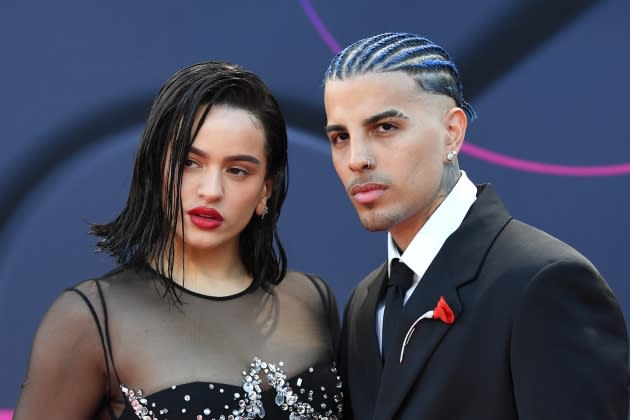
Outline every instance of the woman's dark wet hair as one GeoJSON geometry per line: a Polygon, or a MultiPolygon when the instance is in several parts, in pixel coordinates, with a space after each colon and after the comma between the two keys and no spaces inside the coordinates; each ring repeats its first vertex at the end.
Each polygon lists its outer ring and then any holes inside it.
{"type": "Polygon", "coordinates": [[[174,238],[177,219],[183,213],[180,193],[184,163],[199,128],[194,125],[196,113],[202,112],[199,121],[203,121],[212,106],[219,105],[245,110],[255,117],[263,130],[266,141],[265,148],[267,162],[266,175],[273,183],[271,195],[267,201],[268,213],[264,218],[254,214],[240,236],[240,255],[247,270],[253,278],[252,287],[261,286],[268,290],[283,279],[287,265],[286,254],[278,236],[277,223],[288,188],[287,145],[286,125],[280,107],[268,88],[258,76],[237,65],[223,62],[202,62],[177,71],[164,85],[154,100],[136,155],[129,195],[125,207],[114,220],[106,224],[93,224],[90,232],[101,238],[97,245],[97,250],[107,252],[121,265],[129,267],[147,267],[147,261],[159,272],[168,293],[175,295],[172,279],[174,263],[174,238]]]}

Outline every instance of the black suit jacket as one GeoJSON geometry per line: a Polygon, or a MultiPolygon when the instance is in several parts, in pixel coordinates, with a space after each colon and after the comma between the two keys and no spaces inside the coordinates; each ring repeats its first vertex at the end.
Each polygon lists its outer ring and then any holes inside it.
{"type": "Polygon", "coordinates": [[[545,233],[512,218],[490,185],[480,186],[478,197],[460,227],[447,240],[404,307],[402,326],[398,332],[397,349],[388,353],[388,359],[382,363],[376,333],[376,309],[387,275],[387,265],[383,264],[366,277],[354,290],[345,310],[340,349],[339,366],[345,385],[345,417],[363,420],[409,419],[422,420],[598,419],[626,419],[628,412],[628,339],[623,315],[612,292],[592,264],[574,249],[545,233]],[[400,349],[406,332],[418,317],[435,306],[440,296],[445,298],[455,315],[455,322],[450,324],[427,318],[418,323],[405,350],[403,362],[399,361],[400,349]]]}

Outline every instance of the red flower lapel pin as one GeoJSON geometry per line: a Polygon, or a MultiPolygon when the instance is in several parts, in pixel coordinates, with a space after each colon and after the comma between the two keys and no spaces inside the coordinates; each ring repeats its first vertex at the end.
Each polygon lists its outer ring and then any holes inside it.
{"type": "Polygon", "coordinates": [[[405,348],[409,342],[417,324],[424,319],[434,319],[439,320],[447,324],[452,324],[455,320],[454,314],[443,296],[441,296],[435,308],[426,312],[417,319],[408,330],[403,343],[400,355],[400,363],[402,365],[405,348]]]}

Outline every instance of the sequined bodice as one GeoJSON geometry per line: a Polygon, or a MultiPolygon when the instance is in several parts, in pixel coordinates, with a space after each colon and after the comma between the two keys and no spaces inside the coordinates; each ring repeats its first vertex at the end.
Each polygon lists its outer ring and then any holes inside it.
{"type": "Polygon", "coordinates": [[[248,369],[242,372],[243,379],[241,387],[230,385],[201,382],[178,385],[145,397],[140,390],[132,390],[121,384],[122,391],[130,403],[119,419],[128,420],[139,418],[146,420],[178,419],[215,420],[239,420],[263,418],[272,419],[311,420],[335,420],[341,418],[342,406],[341,384],[334,363],[321,364],[310,368],[292,378],[286,378],[282,362],[271,363],[255,358],[248,369]]]}
{"type": "Polygon", "coordinates": [[[75,289],[83,294],[100,331],[104,353],[109,355],[106,374],[109,392],[96,418],[158,420],[197,419],[243,419],[332,420],[341,418],[341,387],[334,363],[335,345],[338,328],[338,311],[332,293],[321,279],[296,272],[288,272],[284,280],[271,290],[249,289],[231,296],[217,298],[198,294],[180,287],[178,303],[168,302],[152,270],[119,269],[96,281],[83,282],[75,289]]]}

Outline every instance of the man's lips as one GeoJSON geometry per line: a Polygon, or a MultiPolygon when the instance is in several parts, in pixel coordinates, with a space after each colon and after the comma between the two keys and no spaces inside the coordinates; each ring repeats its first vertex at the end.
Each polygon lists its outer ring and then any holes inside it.
{"type": "Polygon", "coordinates": [[[193,224],[202,229],[213,229],[221,225],[223,221],[223,218],[220,213],[216,210],[212,208],[201,207],[197,207],[188,211],[189,216],[193,224]]]}
{"type": "Polygon", "coordinates": [[[372,203],[382,196],[387,188],[384,184],[370,183],[365,183],[354,186],[350,189],[350,193],[354,200],[364,205],[372,203]]]}

